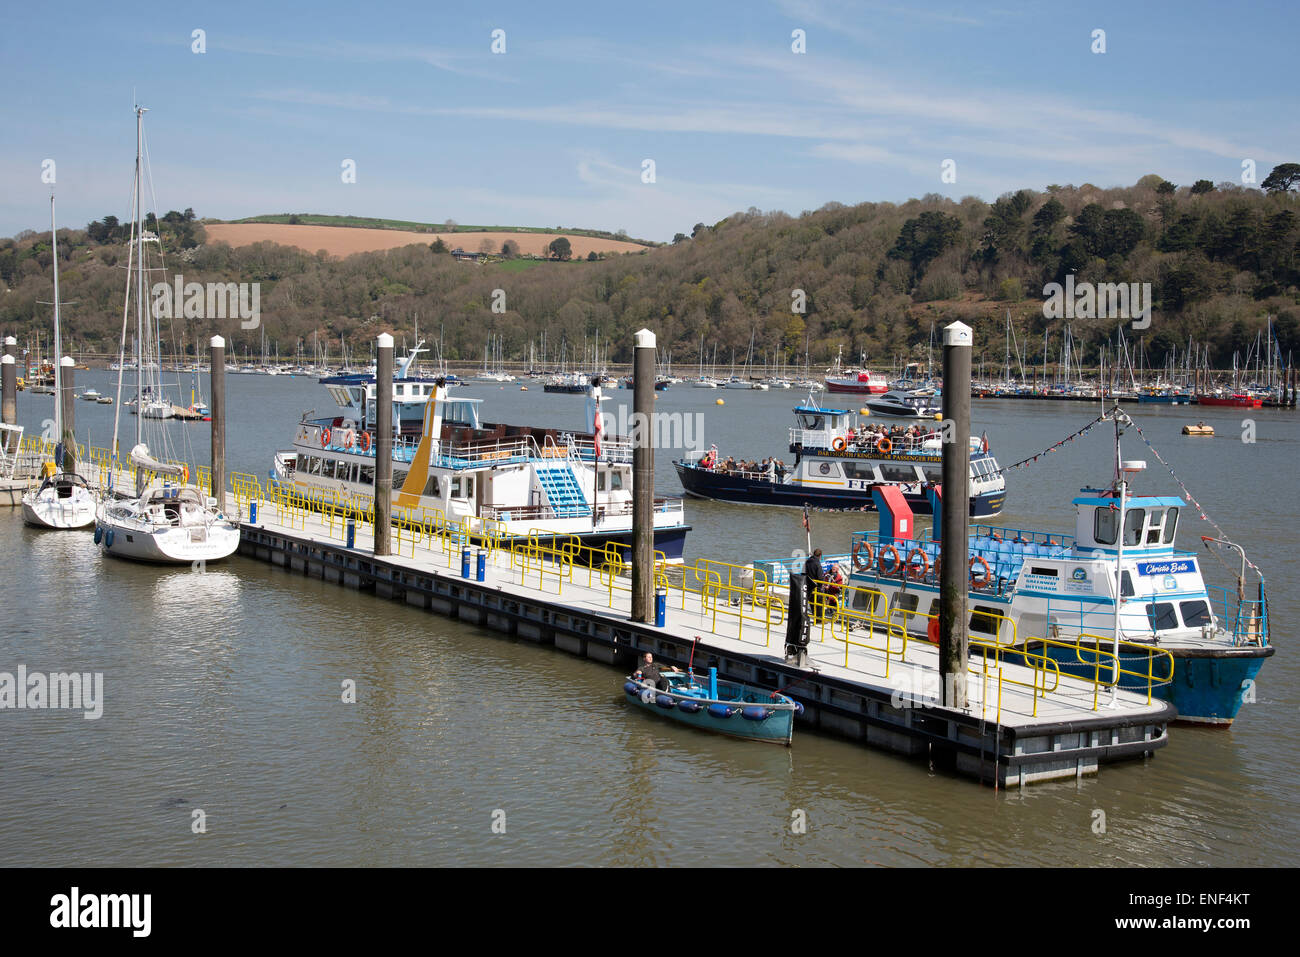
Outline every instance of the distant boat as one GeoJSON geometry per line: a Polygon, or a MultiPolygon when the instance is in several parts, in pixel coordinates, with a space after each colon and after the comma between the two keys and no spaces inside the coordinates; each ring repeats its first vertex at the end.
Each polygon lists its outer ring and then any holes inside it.
{"type": "Polygon", "coordinates": [[[98,401],[102,395],[96,390],[92,389],[88,389],[79,396],[82,400],[91,401],[98,401]]]}

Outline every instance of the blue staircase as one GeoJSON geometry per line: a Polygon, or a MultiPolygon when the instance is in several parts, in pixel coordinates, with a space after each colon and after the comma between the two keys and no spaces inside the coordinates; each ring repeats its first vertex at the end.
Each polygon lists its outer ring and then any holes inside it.
{"type": "Polygon", "coordinates": [[[576,517],[588,514],[589,506],[571,467],[565,464],[551,467],[537,467],[536,472],[539,483],[546,494],[548,503],[558,518],[576,517]]]}

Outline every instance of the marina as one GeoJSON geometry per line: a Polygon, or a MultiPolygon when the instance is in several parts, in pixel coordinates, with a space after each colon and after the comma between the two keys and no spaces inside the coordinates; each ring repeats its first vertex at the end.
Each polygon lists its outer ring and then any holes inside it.
{"type": "MultiPolygon", "coordinates": [[[[375,564],[369,548],[369,531],[363,522],[354,529],[353,549],[346,548],[346,527],[336,516],[332,530],[312,524],[322,521],[321,513],[299,506],[277,505],[272,495],[260,508],[257,526],[250,525],[244,512],[241,553],[230,560],[235,563],[227,570],[207,571],[207,578],[196,578],[193,583],[202,590],[220,586],[228,590],[235,585],[231,575],[262,581],[261,587],[283,592],[287,599],[291,593],[327,606],[335,602],[331,591],[320,592],[322,588],[339,591],[342,604],[351,608],[357,600],[367,603],[379,602],[379,607],[392,610],[382,612],[381,617],[397,615],[397,620],[409,622],[405,627],[421,634],[428,632],[430,625],[417,625],[417,621],[444,621],[449,624],[436,627],[434,633],[445,631],[461,636],[455,640],[471,642],[456,654],[461,657],[468,653],[472,659],[482,653],[470,650],[486,639],[488,647],[517,648],[518,652],[510,651],[509,655],[524,654],[517,664],[529,671],[539,668],[544,675],[558,665],[546,664],[546,657],[536,661],[533,657],[548,648],[585,663],[576,666],[583,677],[579,683],[591,680],[609,687],[610,680],[621,681],[618,675],[627,673],[633,662],[632,642],[646,642],[635,647],[651,647],[667,661],[674,660],[683,665],[690,659],[692,641],[696,644],[696,665],[706,653],[727,661],[726,667],[735,669],[737,677],[751,678],[761,670],[774,676],[785,673],[788,668],[778,646],[784,638],[782,625],[773,626],[768,648],[768,626],[766,621],[761,627],[750,621],[739,619],[728,629],[732,617],[723,612],[719,616],[718,635],[713,637],[710,652],[702,652],[695,637],[713,631],[711,622],[701,622],[697,597],[690,589],[681,588],[673,595],[679,605],[685,600],[686,608],[669,609],[670,616],[683,616],[677,620],[679,626],[666,637],[656,629],[634,629],[626,621],[626,612],[616,616],[617,628],[609,623],[611,590],[615,581],[621,589],[614,598],[626,602],[625,579],[617,576],[609,577],[603,582],[599,571],[584,567],[579,563],[559,564],[576,579],[561,581],[555,563],[546,561],[541,550],[528,559],[510,557],[509,549],[501,551],[491,565],[485,568],[485,575],[499,576],[500,593],[495,587],[485,591],[481,604],[470,602],[455,603],[450,593],[453,588],[463,596],[475,593],[479,587],[476,577],[462,580],[460,557],[455,549],[425,555],[424,564],[412,562],[419,546],[407,538],[408,531],[394,526],[398,554],[393,561],[409,568],[399,573],[409,581],[393,582],[374,577],[375,564]],[[547,583],[544,588],[521,589],[508,599],[504,599],[508,581],[518,588],[522,569],[518,566],[511,570],[511,560],[518,563],[529,561],[533,572],[539,572],[547,583]],[[535,620],[526,620],[511,609],[499,609],[491,603],[503,600],[519,606],[530,606],[535,620]],[[274,570],[269,580],[255,570],[260,566],[274,570]],[[610,656],[623,663],[622,669],[605,663],[610,656]],[[309,567],[318,569],[322,577],[318,579],[306,572],[309,567]],[[538,638],[529,639],[530,625],[538,628],[538,638]],[[546,614],[561,615],[558,628],[554,618],[546,622],[546,614]],[[591,617],[585,618],[576,612],[584,606],[591,617]],[[419,577],[425,579],[429,585],[427,589],[418,584],[419,577]],[[409,619],[410,614],[423,615],[422,619],[409,619]],[[593,576],[594,587],[587,584],[588,576],[593,576]],[[596,662],[594,673],[584,670],[593,668],[592,660],[596,662]],[[341,597],[349,594],[358,596],[351,599],[341,597]],[[499,645],[502,638],[509,643],[505,646],[499,645]],[[729,640],[728,631],[738,636],[729,640]],[[315,559],[311,554],[312,549],[318,550],[315,559]],[[426,574],[416,575],[417,568],[426,574]],[[353,586],[339,589],[340,584],[353,586]],[[369,573],[362,565],[370,566],[369,573]],[[339,584],[333,584],[336,575],[339,584]]],[[[861,684],[862,676],[853,677],[831,670],[836,666],[843,668],[845,645],[831,637],[833,631],[826,629],[826,639],[819,640],[822,630],[814,627],[810,649],[814,661],[823,660],[818,666],[826,677],[826,689],[817,693],[829,696],[832,703],[829,707],[824,704],[820,714],[811,715],[796,726],[794,754],[805,754],[811,749],[816,753],[828,748],[849,749],[840,760],[848,760],[850,754],[862,755],[852,759],[855,763],[867,759],[866,767],[874,767],[873,776],[880,773],[880,759],[866,758],[878,747],[885,754],[911,754],[911,758],[885,757],[886,762],[900,762],[897,768],[886,777],[909,776],[904,769],[919,760],[923,780],[926,767],[944,768],[946,760],[953,762],[949,771],[939,771],[945,775],[956,775],[947,787],[957,786],[964,775],[956,771],[957,753],[934,763],[932,747],[936,739],[947,735],[919,727],[901,731],[898,727],[875,726],[862,714],[864,707],[868,718],[874,704],[878,714],[902,714],[914,721],[923,716],[926,709],[916,708],[893,709],[890,705],[891,697],[895,703],[931,703],[937,690],[932,679],[911,677],[896,684],[886,683],[880,675],[875,686],[861,684]],[[866,749],[852,742],[860,736],[867,739],[895,736],[893,749],[877,743],[866,749]],[[853,695],[857,700],[847,703],[841,696],[853,695]],[[839,681],[860,683],[842,685],[839,681]]],[[[715,518],[704,517],[703,532],[714,549],[725,557],[732,556],[739,558],[747,540],[750,548],[759,539],[746,537],[756,534],[770,543],[775,532],[777,541],[784,536],[788,542],[802,541],[803,532],[798,527],[798,513],[777,509],[767,517],[763,513],[745,512],[752,517],[748,531],[725,517],[737,507],[720,504],[711,507],[720,510],[715,518]]],[[[1164,726],[1163,735],[1155,735],[1156,745],[1163,739],[1164,747],[1149,745],[1144,737],[1137,750],[1153,750],[1156,756],[1149,765],[1141,761],[1122,760],[1117,763],[1098,762],[1099,772],[1096,779],[1106,791],[1127,785],[1104,783],[1112,776],[1126,781],[1135,775],[1148,775],[1163,781],[1166,776],[1162,769],[1169,754],[1179,752],[1181,735],[1201,735],[1205,732],[1173,726],[1164,726]]],[[[267,448],[276,446],[275,427],[264,431],[237,429],[232,431],[234,461],[249,470],[244,481],[251,482],[259,459],[264,463],[267,448]]],[[[267,399],[258,397],[260,390],[274,390],[264,395],[300,393],[302,400],[288,399],[288,406],[310,404],[309,394],[321,387],[310,381],[271,378],[257,380],[260,384],[255,391],[245,397],[236,392],[232,397],[237,409],[248,409],[265,403],[267,399]]],[[[815,511],[812,520],[817,540],[830,546],[834,540],[845,543],[838,549],[847,552],[852,533],[877,522],[875,518],[865,523],[862,516],[854,517],[815,511]]],[[[1260,734],[1272,734],[1271,722],[1260,722],[1259,706],[1251,705],[1243,717],[1244,729],[1233,729],[1232,738],[1245,734],[1245,741],[1256,740],[1260,734]]],[[[933,645],[923,640],[909,641],[907,669],[920,666],[920,674],[933,674],[933,666],[928,671],[923,663],[934,659],[933,645]]],[[[774,395],[762,400],[771,411],[765,413],[776,428],[789,412],[788,399],[774,395]]],[[[1206,741],[1196,745],[1191,753],[1199,753],[1209,744],[1213,753],[1231,746],[1234,751],[1252,746],[1238,742],[1206,741]]],[[[1012,794],[1020,791],[1018,774],[1009,772],[1012,766],[1002,765],[1003,782],[997,786],[1012,794]]],[[[1025,494],[1030,500],[1022,502],[1004,521],[1011,519],[1016,524],[1026,524],[1024,508],[1032,509],[1034,497],[1026,487],[1025,494]]],[[[1042,443],[1044,438],[1059,434],[1062,426],[1052,424],[1047,432],[1030,427],[1027,441],[1042,443]]],[[[558,425],[568,416],[581,416],[582,401],[580,397],[568,401],[574,403],[568,412],[558,408],[552,415],[559,415],[558,425]]],[[[710,413],[720,419],[716,427],[725,429],[727,417],[735,415],[749,416],[754,413],[732,411],[729,406],[710,413]]],[[[669,486],[672,479],[671,466],[660,458],[656,465],[659,482],[669,486]]],[[[973,428],[998,434],[996,421],[977,414],[973,428]]],[[[1003,459],[1018,459],[1023,452],[1036,450],[1019,442],[1011,442],[1003,459]]],[[[693,578],[700,557],[699,546],[692,553],[689,539],[685,566],[693,578]]],[[[763,448],[762,436],[753,435],[748,446],[740,445],[739,449],[752,456],[763,448]]],[[[953,735],[975,735],[970,740],[978,740],[978,721],[974,731],[958,723],[953,725],[953,735]]],[[[524,402],[525,398],[511,399],[508,390],[492,401],[506,403],[504,414],[510,415],[511,402],[524,402]]],[[[1040,715],[1048,715],[1054,695],[1039,695],[1040,715]]],[[[162,581],[172,581],[177,574],[173,587],[190,578],[192,571],[177,572],[162,581]]],[[[703,753],[707,746],[688,738],[682,742],[693,752],[703,753]]],[[[1290,598],[1284,594],[1275,598],[1273,609],[1289,607],[1290,598]]],[[[1024,694],[1022,701],[1027,703],[1030,723],[1034,721],[1032,693],[1024,694]]],[[[987,746],[982,759],[986,770],[992,769],[991,750],[987,746]]],[[[733,608],[725,598],[715,596],[714,602],[721,609],[733,608]]],[[[1290,663],[1284,655],[1270,665],[1290,669],[1290,663]]],[[[1013,736],[1004,732],[1002,743],[1004,757],[1008,756],[1007,745],[1013,736]]],[[[1093,779],[1089,759],[1083,764],[1086,781],[1093,779]]],[[[769,589],[775,599],[785,600],[780,586],[769,589]]],[[[901,677],[904,662],[893,661],[892,668],[900,670],[894,677],[901,677]]],[[[979,764],[980,756],[967,754],[962,759],[979,764]]],[[[687,389],[677,401],[687,403],[692,393],[687,389]]],[[[247,412],[235,411],[236,421],[246,421],[247,412]]],[[[1174,850],[1176,845],[1169,845],[1169,851],[1176,858],[1187,852],[1174,850]]],[[[267,495],[268,479],[260,479],[263,495],[267,495]]],[[[1079,767],[1077,760],[1067,775],[1078,775],[1079,767]]],[[[425,539],[419,554],[424,554],[432,540],[425,539]]],[[[1026,789],[1028,793],[1049,785],[1037,784],[1026,789]]],[[[620,691],[609,696],[611,701],[625,697],[620,691]]],[[[1266,689],[1271,686],[1266,673],[1261,688],[1266,689]]],[[[689,729],[683,729],[676,734],[700,734],[689,729]]],[[[250,495],[241,507],[245,508],[257,495],[250,495]]],[[[300,647],[298,654],[310,654],[306,645],[300,647]]],[[[642,723],[650,720],[650,716],[635,716],[642,723]]],[[[1162,721],[1146,726],[1155,729],[1164,725],[1162,721]]],[[[828,853],[834,858],[834,852],[823,846],[821,853],[828,853]]],[[[701,530],[700,520],[693,520],[697,532],[701,530]]],[[[971,780],[981,780],[977,771],[971,774],[971,780]]],[[[1032,763],[1024,762],[1027,778],[1032,763]]],[[[799,688],[789,691],[797,701],[799,688]]],[[[99,408],[93,405],[82,411],[88,413],[99,408]]],[[[1278,426],[1288,425],[1290,419],[1278,421],[1278,426]]],[[[178,423],[170,428],[193,428],[178,423]]],[[[1103,711],[1101,720],[1106,721],[1110,716],[1103,711]]],[[[770,554],[772,548],[769,544],[762,549],[770,554]]],[[[126,568],[122,563],[116,563],[113,568],[126,568]]],[[[655,730],[654,737],[660,737],[664,732],[655,730]]],[[[1270,547],[1266,541],[1263,546],[1267,553],[1270,547]]],[[[1134,741],[1121,742],[1132,747],[1134,741]]],[[[246,380],[239,379],[242,389],[246,380]]],[[[747,609],[746,614],[753,614],[753,609],[747,609]]],[[[1098,748],[1106,747],[1099,740],[1098,748]]],[[[1068,734],[1078,735],[1077,729],[1068,734]]],[[[1137,733],[1124,730],[1122,734],[1137,733]]],[[[1243,517],[1249,521],[1248,511],[1243,517]]]]}

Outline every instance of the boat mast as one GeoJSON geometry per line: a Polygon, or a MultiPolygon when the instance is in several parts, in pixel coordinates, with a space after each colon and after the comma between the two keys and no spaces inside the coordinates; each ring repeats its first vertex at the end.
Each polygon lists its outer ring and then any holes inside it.
{"type": "MultiPolygon", "coordinates": [[[[61,377],[61,347],[57,236],[55,221],[55,198],[52,192],[51,199],[51,217],[54,291],[53,308],[54,335],[53,346],[54,350],[55,426],[56,445],[64,442],[63,431],[61,377]]],[[[66,459],[66,449],[57,464],[62,471],[62,461],[66,459]]]]}
{"type": "MultiPolygon", "coordinates": [[[[137,123],[136,191],[137,235],[138,252],[137,263],[137,301],[136,305],[137,327],[136,345],[137,359],[137,406],[136,445],[142,444],[143,438],[144,400],[143,394],[144,336],[143,301],[144,293],[144,259],[145,253],[143,223],[142,164],[142,118],[146,109],[136,105],[137,123]]],[[[139,476],[137,478],[137,494],[141,493],[139,476]]]]}

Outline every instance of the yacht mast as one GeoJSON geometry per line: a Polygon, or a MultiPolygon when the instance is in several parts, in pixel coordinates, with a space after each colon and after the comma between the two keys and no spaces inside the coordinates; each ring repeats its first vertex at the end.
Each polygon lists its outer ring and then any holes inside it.
{"type": "MultiPolygon", "coordinates": [[[[136,445],[142,444],[143,438],[144,400],[143,392],[144,360],[144,313],[143,309],[144,291],[144,259],[145,255],[143,221],[142,164],[142,118],[146,109],[136,105],[137,137],[136,184],[137,241],[139,249],[137,260],[137,299],[136,306],[137,328],[136,344],[137,360],[137,406],[136,445]]],[[[137,478],[137,494],[141,493],[139,477],[137,478]]]]}

